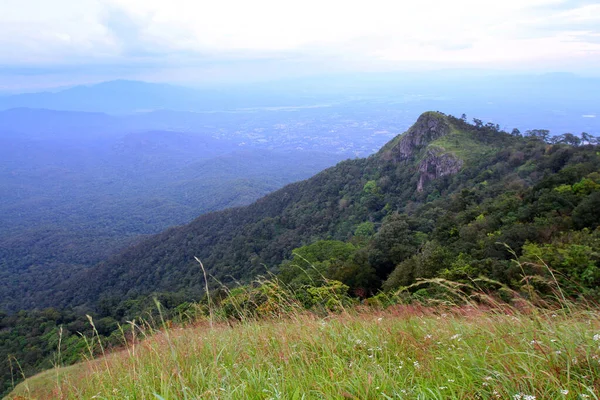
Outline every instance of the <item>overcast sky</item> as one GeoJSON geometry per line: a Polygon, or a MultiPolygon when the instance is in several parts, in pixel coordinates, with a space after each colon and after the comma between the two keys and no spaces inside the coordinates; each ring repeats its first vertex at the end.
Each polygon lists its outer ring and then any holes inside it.
{"type": "Polygon", "coordinates": [[[412,0],[362,0],[209,0],[0,0],[0,89],[13,90],[124,78],[186,83],[213,81],[244,81],[350,71],[380,71],[459,68],[542,72],[559,71],[593,74],[600,69],[600,1],[522,0],[412,0]]]}

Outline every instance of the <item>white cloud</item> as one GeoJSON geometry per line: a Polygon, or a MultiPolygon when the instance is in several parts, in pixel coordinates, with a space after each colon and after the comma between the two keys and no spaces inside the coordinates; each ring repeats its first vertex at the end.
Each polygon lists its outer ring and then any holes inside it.
{"type": "Polygon", "coordinates": [[[362,65],[402,66],[409,62],[439,66],[518,67],[526,64],[550,68],[554,66],[600,65],[600,4],[559,0],[457,0],[453,1],[437,0],[406,1],[402,0],[309,0],[297,1],[275,0],[52,0],[0,0],[0,65],[29,66],[54,64],[151,63],[172,65],[207,59],[233,59],[288,58],[327,62],[337,59],[362,65]]]}

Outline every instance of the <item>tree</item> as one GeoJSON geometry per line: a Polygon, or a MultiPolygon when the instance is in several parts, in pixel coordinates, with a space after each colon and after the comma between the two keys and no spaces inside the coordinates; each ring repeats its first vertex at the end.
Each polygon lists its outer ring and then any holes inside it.
{"type": "Polygon", "coordinates": [[[525,136],[528,137],[533,137],[538,138],[546,142],[549,138],[550,136],[550,132],[549,130],[541,129],[534,129],[532,130],[528,130],[525,132],[525,136]]]}
{"type": "Polygon", "coordinates": [[[582,132],[581,135],[581,140],[582,144],[592,144],[597,143],[597,138],[596,138],[592,135],[589,134],[585,132],[582,132]]]}
{"type": "Polygon", "coordinates": [[[574,146],[579,146],[581,143],[581,139],[575,135],[571,133],[564,133],[566,134],[562,135],[564,143],[574,146]]]}

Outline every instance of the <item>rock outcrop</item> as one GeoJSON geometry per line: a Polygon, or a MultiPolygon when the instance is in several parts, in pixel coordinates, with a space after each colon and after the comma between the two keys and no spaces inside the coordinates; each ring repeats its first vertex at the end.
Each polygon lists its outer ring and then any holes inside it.
{"type": "Polygon", "coordinates": [[[400,160],[411,158],[415,153],[433,141],[443,136],[448,135],[451,131],[449,123],[444,115],[436,112],[428,112],[422,114],[411,128],[401,138],[396,147],[396,157],[400,160]]]}
{"type": "Polygon", "coordinates": [[[426,112],[421,115],[413,126],[404,134],[381,151],[381,156],[387,160],[391,159],[400,162],[406,162],[413,159],[418,163],[417,168],[419,176],[417,191],[421,192],[427,182],[446,175],[456,174],[463,165],[463,161],[441,147],[429,145],[436,140],[452,133],[452,128],[448,118],[443,114],[436,112],[426,112]]]}
{"type": "Polygon", "coordinates": [[[427,149],[425,156],[418,165],[419,179],[417,186],[417,191],[422,192],[425,184],[429,181],[444,176],[458,173],[463,165],[463,161],[459,159],[450,153],[445,153],[442,148],[432,147],[427,149]]]}

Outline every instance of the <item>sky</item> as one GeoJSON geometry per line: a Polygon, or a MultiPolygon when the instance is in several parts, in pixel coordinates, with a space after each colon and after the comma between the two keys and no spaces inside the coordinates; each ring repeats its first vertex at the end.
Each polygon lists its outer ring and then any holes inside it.
{"type": "Polygon", "coordinates": [[[21,91],[45,87],[56,87],[114,79],[133,79],[177,83],[244,82],[346,72],[404,71],[452,69],[487,70],[517,72],[572,72],[587,75],[599,74],[600,68],[600,1],[573,0],[452,0],[362,0],[210,0],[0,0],[0,91],[21,91]]]}

